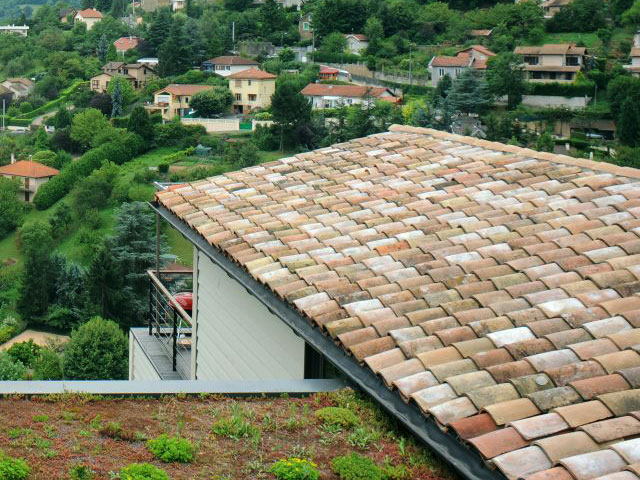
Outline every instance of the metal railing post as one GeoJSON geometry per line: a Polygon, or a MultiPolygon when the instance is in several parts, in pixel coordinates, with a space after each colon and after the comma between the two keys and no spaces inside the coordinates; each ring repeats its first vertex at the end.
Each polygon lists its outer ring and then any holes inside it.
{"type": "Polygon", "coordinates": [[[153,334],[152,328],[153,324],[153,316],[154,312],[153,305],[153,283],[150,277],[149,279],[149,304],[148,321],[148,325],[149,335],[153,334]]]}
{"type": "Polygon", "coordinates": [[[178,316],[177,312],[174,308],[173,311],[173,371],[176,371],[177,367],[177,328],[178,322],[177,318],[178,316]]]}

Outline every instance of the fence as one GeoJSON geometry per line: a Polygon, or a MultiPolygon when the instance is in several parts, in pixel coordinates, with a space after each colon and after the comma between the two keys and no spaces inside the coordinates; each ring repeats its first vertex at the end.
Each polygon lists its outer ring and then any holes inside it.
{"type": "Polygon", "coordinates": [[[423,86],[427,87],[431,86],[428,76],[416,75],[409,75],[409,71],[400,73],[396,72],[374,71],[369,70],[364,63],[349,64],[329,63],[330,66],[348,71],[352,75],[352,79],[357,82],[365,82],[369,84],[374,84],[380,86],[389,86],[383,82],[405,85],[410,85],[423,86]]]}
{"type": "Polygon", "coordinates": [[[197,118],[186,118],[184,117],[180,119],[182,123],[190,125],[202,125],[208,133],[220,133],[246,131],[254,131],[257,125],[269,126],[274,122],[269,120],[253,120],[245,122],[240,118],[227,118],[219,119],[197,118]]]}

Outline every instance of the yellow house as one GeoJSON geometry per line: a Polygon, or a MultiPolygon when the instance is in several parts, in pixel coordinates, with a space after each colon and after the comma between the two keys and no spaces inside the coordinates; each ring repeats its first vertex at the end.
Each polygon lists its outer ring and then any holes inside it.
{"type": "Polygon", "coordinates": [[[176,115],[180,117],[187,115],[190,111],[189,103],[192,97],[197,93],[214,88],[213,86],[209,85],[179,84],[171,84],[166,87],[154,93],[154,100],[152,104],[145,105],[145,108],[151,113],[160,112],[164,120],[172,120],[176,115]]]}
{"type": "Polygon", "coordinates": [[[102,20],[103,16],[101,12],[92,8],[81,10],[75,13],[74,20],[74,25],[77,25],[79,23],[85,23],[87,30],[91,30],[96,23],[102,20]]]}
{"type": "Polygon", "coordinates": [[[244,114],[249,113],[254,109],[268,108],[271,103],[271,98],[275,91],[275,84],[276,76],[267,72],[255,68],[251,68],[246,70],[229,75],[229,87],[234,97],[234,112],[244,114]]]}

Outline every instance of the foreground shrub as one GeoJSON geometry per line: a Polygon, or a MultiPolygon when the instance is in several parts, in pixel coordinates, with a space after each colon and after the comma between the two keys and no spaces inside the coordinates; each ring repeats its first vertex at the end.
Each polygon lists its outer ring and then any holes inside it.
{"type": "Polygon", "coordinates": [[[360,420],[351,410],[340,407],[326,407],[316,411],[315,414],[318,419],[325,425],[335,426],[345,428],[351,428],[360,424],[360,420]]]}
{"type": "Polygon", "coordinates": [[[384,476],[382,470],[369,458],[353,453],[348,456],[342,456],[334,458],[331,463],[333,471],[343,480],[383,480],[384,476]]]}
{"type": "Polygon", "coordinates": [[[132,464],[124,468],[120,472],[120,480],[170,480],[170,478],[166,472],[159,468],[147,463],[143,463],[141,464],[132,464]]]}
{"type": "MultiPolygon", "coordinates": [[[[26,369],[21,361],[14,361],[10,355],[6,352],[0,352],[0,381],[13,381],[22,380],[26,373],[26,369]]],[[[3,478],[0,474],[0,480],[3,478]]]]}
{"type": "Polygon", "coordinates": [[[277,479],[282,480],[317,480],[319,477],[319,472],[316,467],[318,466],[309,460],[296,458],[278,460],[269,470],[270,473],[274,474],[277,479]]]}
{"type": "Polygon", "coordinates": [[[188,463],[192,461],[194,456],[194,446],[189,440],[175,436],[174,438],[164,434],[147,442],[147,446],[150,452],[157,458],[167,463],[171,462],[188,463]]]}
{"type": "Polygon", "coordinates": [[[45,348],[41,350],[38,356],[33,362],[34,380],[59,380],[63,379],[62,360],[60,356],[57,353],[50,349],[45,348]]]}
{"type": "Polygon", "coordinates": [[[260,430],[249,422],[245,417],[245,412],[241,409],[234,406],[232,409],[232,415],[227,418],[222,418],[216,421],[212,427],[212,431],[217,435],[223,436],[237,440],[244,438],[248,438],[257,443],[260,438],[260,430]]]}
{"type": "Polygon", "coordinates": [[[20,480],[27,479],[32,471],[24,460],[12,458],[6,455],[0,449],[0,480],[20,480]]]}
{"type": "Polygon", "coordinates": [[[101,380],[126,379],[128,375],[128,341],[126,336],[115,322],[103,319],[99,317],[95,317],[73,332],[65,350],[64,361],[64,374],[66,378],[81,380],[103,379],[101,380]]]}
{"type": "Polygon", "coordinates": [[[71,467],[69,471],[69,480],[93,480],[93,471],[89,467],[82,465],[76,465],[71,467]]]}
{"type": "Polygon", "coordinates": [[[38,356],[41,349],[39,345],[35,344],[31,338],[27,341],[14,343],[7,351],[7,352],[14,361],[19,361],[28,368],[32,367],[34,362],[38,356]]]}

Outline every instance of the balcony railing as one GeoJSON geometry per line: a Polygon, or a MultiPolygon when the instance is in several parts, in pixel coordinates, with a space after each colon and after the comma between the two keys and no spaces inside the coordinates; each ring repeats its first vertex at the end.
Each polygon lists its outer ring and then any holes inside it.
{"type": "Polygon", "coordinates": [[[182,378],[190,379],[191,353],[191,344],[192,322],[190,312],[186,311],[176,298],[177,292],[191,291],[192,273],[183,271],[161,270],[158,277],[155,271],[149,270],[149,314],[148,323],[149,335],[154,336],[161,345],[163,350],[171,360],[173,371],[179,373],[182,378]]]}

